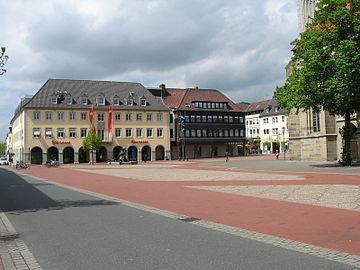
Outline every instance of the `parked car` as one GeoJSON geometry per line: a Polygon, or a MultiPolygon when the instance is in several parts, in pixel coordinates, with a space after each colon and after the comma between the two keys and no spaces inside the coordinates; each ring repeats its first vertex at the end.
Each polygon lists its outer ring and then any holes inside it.
{"type": "Polygon", "coordinates": [[[6,157],[0,157],[0,165],[8,165],[8,162],[6,157]]]}

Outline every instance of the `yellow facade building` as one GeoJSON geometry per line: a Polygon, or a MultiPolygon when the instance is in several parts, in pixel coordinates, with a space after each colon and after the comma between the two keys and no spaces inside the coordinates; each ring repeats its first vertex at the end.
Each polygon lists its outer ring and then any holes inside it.
{"type": "Polygon", "coordinates": [[[50,79],[45,84],[34,96],[23,99],[11,121],[11,131],[8,136],[9,140],[8,148],[12,155],[14,163],[22,161],[37,164],[41,164],[54,159],[64,163],[87,163],[92,161],[92,155],[83,151],[82,143],[91,128],[95,128],[97,133],[103,138],[101,148],[96,152],[96,162],[103,162],[119,159],[120,153],[124,154],[126,159],[131,161],[170,159],[170,151],[169,110],[163,103],[161,98],[153,95],[139,83],[124,83],[120,82],[50,79]],[[91,112],[94,116],[91,122],[91,112]]]}

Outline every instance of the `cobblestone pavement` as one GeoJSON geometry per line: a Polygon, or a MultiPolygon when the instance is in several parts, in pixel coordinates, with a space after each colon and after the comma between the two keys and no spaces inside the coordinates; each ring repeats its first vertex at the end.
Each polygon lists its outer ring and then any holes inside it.
{"type": "Polygon", "coordinates": [[[248,166],[250,159],[242,158],[232,158],[228,164],[223,159],[195,160],[186,162],[180,161],[149,162],[136,165],[81,165],[47,169],[42,166],[34,166],[30,169],[22,172],[47,181],[105,199],[116,200],[138,208],[175,218],[183,217],[190,218],[192,223],[198,225],[286,248],[360,267],[360,207],[360,175],[357,169],[350,168],[351,173],[347,174],[348,169],[331,169],[329,175],[322,166],[320,172],[310,166],[307,171],[305,162],[300,164],[301,172],[296,171],[297,163],[291,162],[291,172],[285,172],[286,163],[271,163],[268,157],[250,157],[259,170],[252,169],[248,166]],[[242,162],[247,165],[242,167],[242,162]]]}

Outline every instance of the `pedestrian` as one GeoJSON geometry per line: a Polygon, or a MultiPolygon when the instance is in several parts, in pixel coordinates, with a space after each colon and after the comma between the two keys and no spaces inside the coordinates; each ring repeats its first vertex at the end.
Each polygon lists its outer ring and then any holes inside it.
{"type": "Polygon", "coordinates": [[[227,150],[225,156],[226,154],[226,162],[228,162],[229,158],[229,154],[227,150]]]}
{"type": "Polygon", "coordinates": [[[277,161],[279,157],[279,152],[280,151],[276,150],[276,157],[277,161]]]}

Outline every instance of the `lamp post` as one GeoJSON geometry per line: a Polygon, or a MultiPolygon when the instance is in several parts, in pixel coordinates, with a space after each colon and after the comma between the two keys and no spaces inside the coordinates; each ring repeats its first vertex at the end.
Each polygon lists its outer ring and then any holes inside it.
{"type": "Polygon", "coordinates": [[[181,149],[182,157],[181,155],[180,160],[182,159],[184,162],[186,158],[185,149],[186,151],[185,146],[185,115],[181,115],[179,116],[180,120],[180,129],[181,145],[181,149]]]}
{"type": "Polygon", "coordinates": [[[5,52],[6,48],[5,47],[1,47],[0,56],[0,75],[3,75],[6,71],[7,70],[3,68],[5,65],[9,57],[6,54],[5,56],[5,52]]]}

